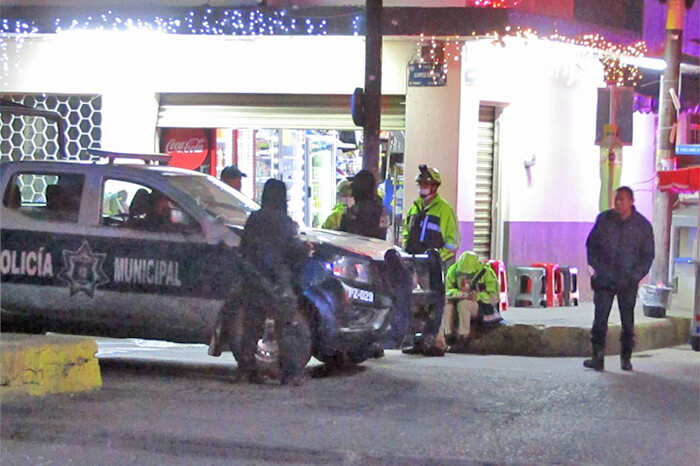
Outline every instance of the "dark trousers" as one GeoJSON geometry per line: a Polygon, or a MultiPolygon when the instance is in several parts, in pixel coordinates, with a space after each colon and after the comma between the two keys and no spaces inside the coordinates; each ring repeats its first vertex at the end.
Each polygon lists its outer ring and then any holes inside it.
{"type": "Polygon", "coordinates": [[[637,289],[637,284],[617,289],[605,288],[596,288],[594,291],[594,299],[595,311],[594,320],[591,332],[591,341],[594,346],[605,347],[608,324],[608,320],[612,305],[615,296],[617,296],[622,328],[620,340],[622,349],[632,349],[634,345],[634,308],[636,303],[637,289]]]}
{"type": "Polygon", "coordinates": [[[279,272],[274,282],[266,277],[257,275],[254,280],[248,280],[241,305],[243,330],[239,361],[239,367],[246,371],[255,370],[255,355],[257,344],[263,333],[265,319],[269,317],[275,320],[275,337],[279,346],[279,359],[281,376],[283,380],[289,377],[301,375],[304,368],[300,367],[301,351],[304,351],[303,342],[306,335],[300,335],[302,330],[295,320],[297,305],[297,298],[291,285],[291,275],[285,272],[279,272]]]}

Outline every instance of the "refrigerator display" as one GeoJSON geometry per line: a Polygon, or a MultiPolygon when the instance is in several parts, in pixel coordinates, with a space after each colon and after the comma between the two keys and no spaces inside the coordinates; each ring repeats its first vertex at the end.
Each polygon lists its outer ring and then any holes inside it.
{"type": "Polygon", "coordinates": [[[307,209],[305,217],[306,224],[313,227],[320,227],[335,205],[336,157],[336,135],[307,134],[306,141],[306,183],[308,194],[307,209]]]}

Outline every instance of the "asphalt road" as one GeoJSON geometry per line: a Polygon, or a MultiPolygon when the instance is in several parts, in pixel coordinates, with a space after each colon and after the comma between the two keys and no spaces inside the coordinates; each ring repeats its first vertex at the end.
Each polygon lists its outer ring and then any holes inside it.
{"type": "Polygon", "coordinates": [[[668,465],[696,464],[700,453],[700,356],[687,346],[649,351],[634,355],[635,373],[622,373],[617,356],[606,357],[607,372],[599,373],[583,369],[579,358],[532,358],[500,356],[449,355],[443,358],[425,358],[388,351],[385,358],[369,361],[353,371],[330,373],[315,360],[307,368],[308,381],[300,388],[246,384],[235,380],[235,365],[230,357],[209,358],[204,346],[130,340],[99,340],[103,387],[94,393],[19,399],[1,404],[0,458],[3,465],[153,465],[284,464],[629,464],[668,465]]]}

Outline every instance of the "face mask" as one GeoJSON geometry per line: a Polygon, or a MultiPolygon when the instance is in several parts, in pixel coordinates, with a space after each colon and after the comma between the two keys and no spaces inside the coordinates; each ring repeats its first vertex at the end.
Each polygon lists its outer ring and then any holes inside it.
{"type": "Polygon", "coordinates": [[[352,207],[353,206],[355,202],[353,197],[345,197],[341,198],[340,202],[348,207],[352,207]]]}
{"type": "Polygon", "coordinates": [[[424,198],[430,195],[431,191],[431,188],[427,187],[429,188],[419,188],[419,195],[424,198]]]}

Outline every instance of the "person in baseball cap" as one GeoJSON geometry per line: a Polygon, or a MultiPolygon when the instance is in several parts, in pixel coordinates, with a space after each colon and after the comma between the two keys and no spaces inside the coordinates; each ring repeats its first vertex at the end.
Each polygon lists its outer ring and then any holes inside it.
{"type": "Polygon", "coordinates": [[[240,192],[242,181],[242,177],[247,177],[247,175],[241,171],[235,164],[233,164],[224,168],[221,173],[220,178],[223,182],[231,186],[240,192]]]}

